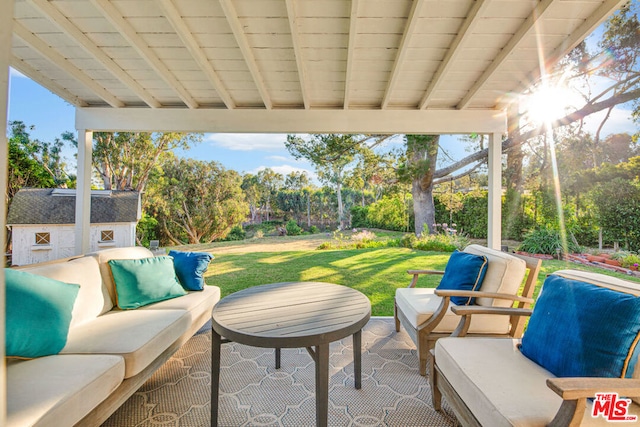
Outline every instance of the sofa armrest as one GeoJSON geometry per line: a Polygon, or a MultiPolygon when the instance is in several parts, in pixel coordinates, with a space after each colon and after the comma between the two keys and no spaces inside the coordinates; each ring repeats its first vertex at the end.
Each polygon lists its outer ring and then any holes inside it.
{"type": "Polygon", "coordinates": [[[596,393],[606,392],[607,393],[618,393],[618,395],[626,397],[636,397],[640,396],[640,379],[614,378],[549,378],[546,382],[548,387],[561,397],[563,398],[563,403],[549,426],[579,426],[583,418],[586,406],[586,402],[588,398],[595,397],[596,393]]]}
{"type": "Polygon", "coordinates": [[[461,318],[458,325],[451,335],[453,337],[462,337],[466,336],[471,321],[472,315],[477,314],[505,315],[512,316],[531,316],[533,310],[529,309],[510,307],[492,307],[473,305],[468,306],[455,306],[451,308],[452,312],[462,317],[461,318]]]}
{"type": "Polygon", "coordinates": [[[426,274],[432,274],[443,275],[445,271],[435,270],[408,270],[407,273],[411,275],[413,275],[411,282],[408,286],[408,288],[412,288],[416,286],[419,276],[419,275],[426,274]]]}

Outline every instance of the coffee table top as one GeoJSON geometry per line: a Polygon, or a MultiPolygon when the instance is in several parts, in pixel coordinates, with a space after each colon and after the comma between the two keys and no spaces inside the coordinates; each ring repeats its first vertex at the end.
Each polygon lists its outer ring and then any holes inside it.
{"type": "Polygon", "coordinates": [[[213,329],[222,337],[244,344],[260,347],[298,348],[332,342],[360,331],[370,318],[371,306],[367,297],[358,291],[341,285],[319,282],[283,282],[252,287],[232,294],[219,301],[212,311],[213,329]]]}

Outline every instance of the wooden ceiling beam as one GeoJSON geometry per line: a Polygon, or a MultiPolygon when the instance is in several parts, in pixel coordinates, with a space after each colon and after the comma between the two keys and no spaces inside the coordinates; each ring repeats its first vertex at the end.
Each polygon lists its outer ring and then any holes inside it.
{"type": "Polygon", "coordinates": [[[422,99],[419,104],[419,109],[425,109],[434,93],[438,88],[451,68],[454,61],[460,54],[461,48],[470,37],[478,23],[478,18],[486,8],[489,2],[485,0],[476,0],[472,6],[466,18],[431,81],[422,99]]]}
{"type": "Polygon", "coordinates": [[[359,0],[351,0],[351,8],[348,45],[347,50],[347,59],[345,77],[344,102],[343,107],[345,109],[349,109],[351,83],[354,64],[355,42],[357,34],[357,28],[359,4],[359,0]]]}
{"type": "Polygon", "coordinates": [[[14,56],[11,59],[11,67],[12,67],[64,100],[77,107],[88,107],[89,105],[83,100],[72,94],[68,90],[49,78],[45,76],[40,72],[21,59],[14,56]]]}
{"type": "Polygon", "coordinates": [[[142,100],[148,105],[153,108],[158,108],[162,105],[146,90],[101,50],[94,43],[51,3],[45,0],[28,0],[29,3],[37,9],[59,28],[60,30],[72,39],[79,43],[82,48],[121,82],[131,90],[142,100]]]}
{"type": "Polygon", "coordinates": [[[90,0],[94,5],[120,34],[125,38],[138,53],[178,95],[185,104],[190,108],[194,109],[200,107],[197,103],[184,87],[162,61],[158,57],[131,25],[124,18],[112,3],[107,0],[90,0]]]}
{"type": "Polygon", "coordinates": [[[387,84],[381,106],[382,110],[388,107],[394,88],[398,81],[400,73],[400,69],[406,57],[411,39],[417,25],[420,13],[425,0],[414,0],[411,7],[407,22],[396,56],[387,84]]]}
{"type": "Polygon", "coordinates": [[[305,63],[302,57],[302,50],[300,46],[296,9],[295,4],[295,0],[286,0],[286,4],[288,19],[297,67],[302,97],[305,109],[310,109],[310,103],[307,86],[307,76],[305,63]]]}
{"type": "Polygon", "coordinates": [[[542,0],[536,6],[533,11],[519,28],[509,41],[470,89],[457,106],[457,110],[466,108],[471,100],[490,78],[493,74],[515,50],[524,37],[534,30],[537,22],[542,18],[544,14],[555,0],[542,0]]]}
{"type": "Polygon", "coordinates": [[[245,60],[264,105],[268,109],[273,109],[273,104],[271,98],[267,90],[265,83],[250,46],[241,24],[236,10],[231,0],[219,0],[228,23],[231,28],[237,43],[245,60]]]}
{"type": "Polygon", "coordinates": [[[182,18],[175,5],[172,0],[160,0],[160,4],[165,14],[165,16],[176,32],[193,58],[207,77],[228,109],[236,108],[236,104],[232,98],[204,53],[190,30],[182,18]]]}
{"type": "Polygon", "coordinates": [[[52,63],[81,83],[114,108],[123,108],[125,104],[110,93],[59,53],[26,28],[19,22],[14,20],[13,27],[14,34],[45,58],[52,63]]]}

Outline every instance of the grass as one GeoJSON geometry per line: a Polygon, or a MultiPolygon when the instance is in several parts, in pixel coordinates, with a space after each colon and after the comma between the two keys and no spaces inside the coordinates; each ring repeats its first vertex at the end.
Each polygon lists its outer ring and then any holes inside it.
{"type": "MultiPolygon", "coordinates": [[[[315,281],[335,283],[351,287],[360,291],[371,300],[373,316],[392,316],[394,295],[397,288],[407,286],[412,278],[405,272],[409,269],[432,269],[443,270],[451,253],[421,251],[404,248],[348,249],[336,250],[307,250],[256,252],[246,245],[246,252],[232,253],[222,250],[229,247],[232,241],[213,244],[181,247],[182,250],[206,250],[216,255],[206,275],[206,284],[220,286],[222,297],[243,289],[261,284],[291,281],[315,281]]],[[[568,262],[544,259],[534,295],[536,298],[544,280],[548,274],[561,269],[574,269],[597,272],[621,278],[640,282],[640,279],[601,269],[568,262]]],[[[419,286],[436,287],[440,276],[423,276],[419,282],[419,286]]],[[[280,243],[285,239],[294,244],[301,236],[277,238],[280,243]]],[[[242,248],[248,242],[234,242],[242,248]]],[[[262,244],[272,243],[272,239],[265,239],[262,244]]],[[[261,239],[251,241],[254,244],[261,244],[261,239]]]]}

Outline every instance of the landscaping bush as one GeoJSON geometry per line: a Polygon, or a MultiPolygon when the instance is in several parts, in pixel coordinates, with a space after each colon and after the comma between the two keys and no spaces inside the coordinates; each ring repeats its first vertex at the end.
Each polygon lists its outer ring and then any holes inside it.
{"type": "Polygon", "coordinates": [[[368,206],[353,205],[350,210],[351,218],[351,227],[357,228],[370,227],[370,226],[367,220],[368,206]]]}
{"type": "Polygon", "coordinates": [[[320,231],[317,226],[313,225],[312,225],[309,230],[309,233],[314,234],[316,234],[320,232],[320,231]]]}
{"type": "Polygon", "coordinates": [[[233,227],[232,228],[227,235],[223,240],[226,241],[235,241],[244,240],[246,237],[246,232],[242,227],[241,225],[237,225],[233,227]]]}
{"type": "Polygon", "coordinates": [[[518,250],[534,254],[546,254],[554,256],[560,254],[581,252],[581,248],[573,243],[572,239],[567,239],[567,247],[565,251],[559,230],[549,227],[543,227],[532,231],[525,235],[525,238],[518,248],[518,250]]]}
{"type": "Polygon", "coordinates": [[[409,230],[409,216],[404,201],[398,194],[394,196],[386,196],[373,204],[369,205],[366,218],[369,227],[398,231],[405,231],[409,230]]]}
{"type": "Polygon", "coordinates": [[[295,220],[291,219],[286,223],[286,227],[287,235],[293,236],[300,235],[302,232],[302,228],[298,226],[298,225],[295,220]]]}
{"type": "Polygon", "coordinates": [[[423,233],[419,238],[413,234],[407,234],[400,239],[400,246],[426,251],[431,251],[452,252],[457,249],[460,250],[464,249],[470,242],[466,236],[458,234],[429,234],[423,233]]]}

